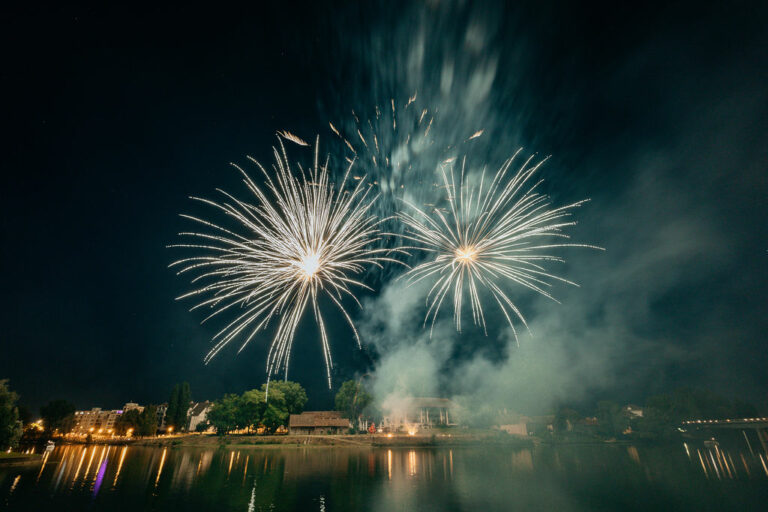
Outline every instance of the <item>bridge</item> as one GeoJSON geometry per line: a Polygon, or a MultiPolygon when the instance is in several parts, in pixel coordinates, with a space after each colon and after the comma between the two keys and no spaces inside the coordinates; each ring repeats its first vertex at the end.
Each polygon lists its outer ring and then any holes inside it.
{"type": "Polygon", "coordinates": [[[763,418],[752,418],[705,420],[707,419],[691,420],[682,421],[682,424],[691,427],[718,428],[737,428],[742,429],[746,428],[755,429],[763,429],[768,428],[768,417],[763,418]]]}
{"type": "Polygon", "coordinates": [[[682,421],[682,426],[691,429],[699,430],[722,429],[741,429],[750,451],[752,451],[752,446],[747,435],[747,430],[754,430],[761,445],[764,451],[768,454],[768,417],[759,417],[755,418],[741,418],[719,419],[698,419],[682,421]]]}

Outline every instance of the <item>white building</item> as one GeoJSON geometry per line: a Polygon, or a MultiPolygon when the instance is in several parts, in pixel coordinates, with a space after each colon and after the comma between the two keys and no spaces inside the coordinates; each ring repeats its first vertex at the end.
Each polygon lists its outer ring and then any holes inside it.
{"type": "Polygon", "coordinates": [[[131,402],[129,402],[124,405],[123,412],[127,412],[131,410],[135,409],[139,411],[139,413],[143,412],[144,408],[144,406],[140,406],[139,404],[131,402]]]}
{"type": "Polygon", "coordinates": [[[110,434],[114,432],[114,427],[116,419],[124,412],[121,410],[103,410],[100,408],[92,408],[91,410],[85,411],[76,411],[75,416],[75,423],[72,432],[79,434],[86,434],[90,433],[99,434],[110,434]]]}
{"type": "Polygon", "coordinates": [[[213,404],[209,401],[205,401],[191,405],[187,412],[188,424],[188,432],[194,432],[199,424],[207,421],[207,414],[213,404]]]}

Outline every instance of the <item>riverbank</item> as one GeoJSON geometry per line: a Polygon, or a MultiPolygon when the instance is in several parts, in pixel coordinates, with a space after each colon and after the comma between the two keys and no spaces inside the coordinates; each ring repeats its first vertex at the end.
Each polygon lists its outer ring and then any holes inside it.
{"type": "Polygon", "coordinates": [[[34,465],[42,462],[42,456],[35,454],[27,454],[11,452],[12,453],[4,452],[0,452],[0,466],[34,465]]]}
{"type": "Polygon", "coordinates": [[[521,447],[529,447],[535,444],[534,439],[490,432],[486,434],[473,433],[408,435],[403,434],[317,435],[230,435],[222,436],[197,434],[139,439],[130,443],[137,446],[174,446],[207,447],[227,446],[238,447],[254,447],[325,446],[366,447],[417,447],[479,445],[499,445],[521,447]]]}

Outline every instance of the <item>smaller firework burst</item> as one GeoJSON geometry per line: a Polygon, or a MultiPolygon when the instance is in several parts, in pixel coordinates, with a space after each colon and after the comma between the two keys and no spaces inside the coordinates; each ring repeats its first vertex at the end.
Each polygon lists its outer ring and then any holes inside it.
{"type": "Polygon", "coordinates": [[[569,236],[562,231],[576,223],[570,219],[573,210],[587,201],[580,201],[553,209],[548,196],[536,191],[541,182],[532,182],[532,178],[544,161],[531,165],[533,157],[528,158],[514,175],[509,171],[520,151],[507,160],[488,183],[483,171],[477,187],[466,184],[465,161],[462,162],[460,178],[457,184],[452,166],[446,165],[442,168],[443,185],[447,193],[447,208],[437,207],[425,210],[406,202],[412,211],[397,214],[405,226],[403,236],[428,254],[427,260],[410,269],[404,276],[411,283],[428,279],[435,280],[426,297],[428,309],[425,318],[433,326],[445,298],[451,294],[457,331],[461,331],[461,314],[464,295],[468,293],[474,323],[486,329],[485,316],[481,298],[483,289],[487,291],[499,306],[517,339],[514,317],[527,327],[524,316],[509,296],[507,287],[518,285],[532,290],[557,302],[548,290],[553,280],[575,285],[573,282],[549,272],[544,265],[551,262],[564,262],[562,258],[551,253],[555,249],[569,247],[601,248],[591,245],[557,242],[569,236]]]}

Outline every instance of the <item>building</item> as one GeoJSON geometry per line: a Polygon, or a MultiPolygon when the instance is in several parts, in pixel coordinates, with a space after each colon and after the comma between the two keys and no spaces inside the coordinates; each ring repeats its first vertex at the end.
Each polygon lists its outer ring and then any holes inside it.
{"type": "Polygon", "coordinates": [[[127,412],[131,410],[138,410],[139,413],[143,412],[144,408],[144,406],[140,406],[139,404],[131,402],[125,404],[123,408],[123,412],[127,412]]]}
{"type": "Polygon", "coordinates": [[[188,425],[188,431],[192,432],[196,430],[198,425],[207,422],[207,415],[213,404],[212,402],[208,401],[197,403],[193,403],[187,411],[188,425]]]}
{"type": "Polygon", "coordinates": [[[523,436],[527,436],[529,433],[528,428],[528,424],[532,422],[531,418],[527,416],[511,413],[499,414],[498,423],[496,428],[509,434],[523,436]]]}
{"type": "Polygon", "coordinates": [[[96,407],[86,411],[76,411],[74,419],[75,423],[72,432],[79,434],[86,434],[90,433],[97,434],[110,434],[114,432],[114,426],[117,419],[123,412],[123,410],[104,410],[96,407]]]}
{"type": "Polygon", "coordinates": [[[406,399],[399,402],[396,407],[389,407],[389,413],[382,417],[381,427],[386,430],[393,431],[409,431],[439,427],[453,426],[457,424],[457,405],[449,399],[441,398],[434,398],[420,397],[406,399]]]}
{"type": "Polygon", "coordinates": [[[156,410],[158,430],[165,430],[166,426],[166,415],[168,406],[167,402],[162,404],[158,405],[156,410]]]}
{"type": "Polygon", "coordinates": [[[342,417],[340,412],[336,411],[312,411],[303,413],[296,415],[290,415],[289,422],[289,434],[294,435],[333,434],[340,434],[345,433],[351,426],[350,421],[342,417]]]}
{"type": "Polygon", "coordinates": [[[545,415],[543,416],[536,416],[530,417],[526,425],[526,428],[529,435],[542,436],[548,435],[554,433],[554,427],[555,415],[545,415]]]}

